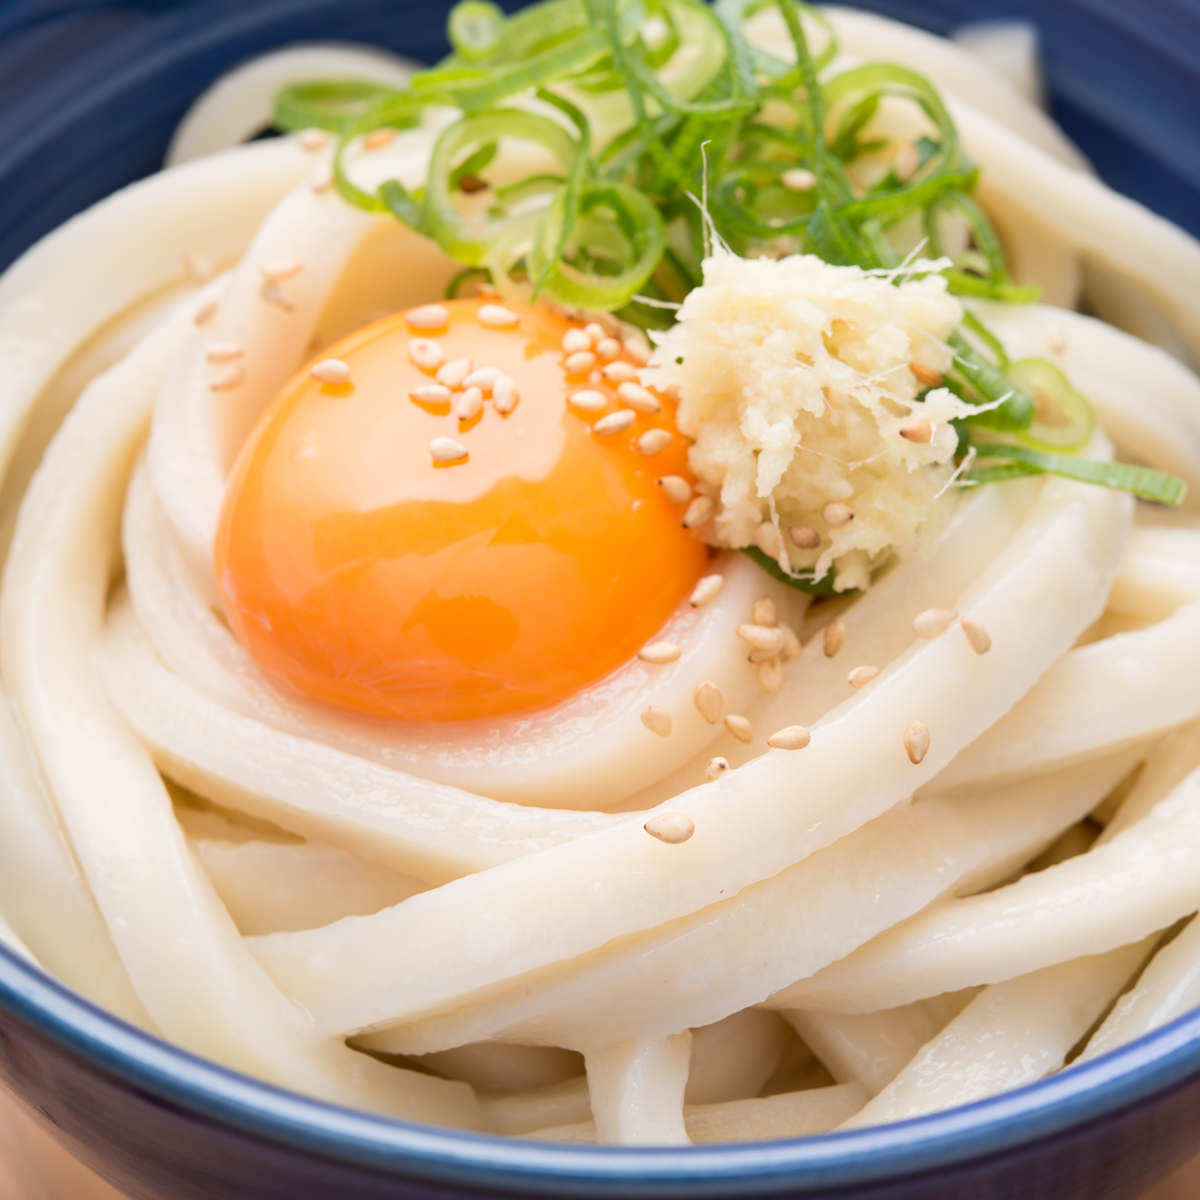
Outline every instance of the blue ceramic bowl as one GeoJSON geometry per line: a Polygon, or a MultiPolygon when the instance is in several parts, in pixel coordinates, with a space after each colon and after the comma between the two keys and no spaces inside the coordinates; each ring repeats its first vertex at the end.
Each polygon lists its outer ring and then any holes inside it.
{"type": "MultiPolygon", "coordinates": [[[[152,1200],[355,1200],[379,1197],[851,1197],[875,1200],[1012,1197],[1028,1200],[1096,1200],[1134,1196],[1200,1148],[1200,1012],[1087,1066],[989,1101],[893,1126],[791,1142],[667,1151],[553,1147],[454,1133],[371,1118],[285,1093],[202,1061],[123,1024],[0,950],[0,1075],[71,1150],[132,1196],[152,1200]]],[[[445,3],[434,0],[126,0],[122,3],[0,0],[0,193],[6,200],[0,231],[0,265],[83,207],[158,166],[169,136],[191,99],[221,72],[249,55],[292,41],[321,37],[372,42],[427,60],[442,52],[445,3]]],[[[1112,183],[1200,233],[1200,126],[1194,118],[1200,73],[1200,9],[1195,0],[1056,0],[866,0],[866,5],[940,32],[979,16],[1033,17],[1042,28],[1055,114],[1112,183]]]]}

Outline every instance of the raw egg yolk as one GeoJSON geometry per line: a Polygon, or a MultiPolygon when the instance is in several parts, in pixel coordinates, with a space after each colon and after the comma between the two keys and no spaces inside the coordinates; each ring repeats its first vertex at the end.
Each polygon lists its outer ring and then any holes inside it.
{"type": "Polygon", "coordinates": [[[567,319],[542,307],[469,300],[390,317],[361,329],[324,353],[322,364],[301,373],[277,397],[241,452],[228,487],[215,548],[216,573],[227,616],[236,636],[265,671],[310,698],[362,713],[414,721],[459,721],[547,706],[563,700],[627,662],[658,631],[693,585],[707,561],[705,547],[681,527],[681,509],[657,482],[665,476],[687,476],[686,453],[667,398],[631,387],[631,360],[575,349],[585,339],[567,319]]]}

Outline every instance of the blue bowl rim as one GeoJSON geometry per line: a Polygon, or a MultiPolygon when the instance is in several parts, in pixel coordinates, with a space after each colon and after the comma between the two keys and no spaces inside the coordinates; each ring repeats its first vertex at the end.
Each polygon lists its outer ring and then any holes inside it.
{"type": "Polygon", "coordinates": [[[483,1192],[521,1190],[530,1195],[627,1196],[632,1185],[645,1197],[753,1197],[891,1181],[995,1155],[1092,1123],[1169,1089],[1200,1071],[1200,1009],[1097,1059],[1016,1090],[958,1108],[889,1125],[782,1141],[665,1149],[634,1149],[540,1143],[418,1125],[345,1109],[276,1088],[184,1051],[100,1009],[6,947],[0,946],[0,1009],[71,1056],[87,1061],[100,1073],[217,1124],[278,1146],[394,1177],[477,1188],[483,1192]]]}

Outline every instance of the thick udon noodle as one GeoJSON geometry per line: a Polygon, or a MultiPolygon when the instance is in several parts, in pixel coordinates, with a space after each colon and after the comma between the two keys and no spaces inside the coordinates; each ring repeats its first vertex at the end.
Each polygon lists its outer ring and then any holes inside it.
{"type": "MultiPolygon", "coordinates": [[[[1047,478],[967,494],[929,558],[903,563],[840,613],[855,660],[885,667],[874,686],[846,699],[846,658],[826,659],[817,633],[832,605],[814,610],[738,556],[718,560],[727,584],[715,604],[674,618],[680,661],[653,671],[638,663],[554,712],[466,727],[410,727],[358,719],[297,701],[267,683],[219,618],[211,575],[211,541],[229,467],[266,402],[311,353],[378,313],[438,296],[453,267],[393,222],[354,211],[321,186],[321,159],[288,138],[200,157],[117,195],[45,239],[0,282],[0,346],[8,391],[0,422],[6,567],[0,623],[5,704],[0,710],[0,934],[54,974],[125,1019],[241,1071],[342,1104],[417,1120],[510,1134],[645,1143],[784,1137],[902,1118],[1009,1089],[1138,1036],[1200,1003],[1200,929],[1185,922],[1200,903],[1200,529],[1193,508],[1170,521],[1116,493],[1047,478]],[[764,593],[806,641],[779,694],[763,693],[731,632],[764,593]],[[691,686],[712,678],[761,731],[803,721],[814,733],[804,754],[756,753],[691,714],[691,686]],[[981,658],[960,638],[914,639],[912,617],[928,606],[953,606],[989,629],[994,649],[981,658]],[[245,383],[209,391],[204,347],[226,336],[245,346],[245,383]],[[643,833],[644,810],[660,804],[692,816],[695,837],[670,847],[643,833]],[[260,267],[286,257],[304,262],[281,307],[260,297],[260,267]],[[636,714],[648,702],[677,715],[672,738],[647,737],[636,714]],[[933,731],[928,757],[910,765],[899,735],[916,718],[933,731]],[[209,256],[228,273],[200,286],[180,269],[182,251],[209,256]],[[701,786],[704,761],[719,752],[738,768],[701,786]]],[[[1183,234],[1097,183],[1051,124],[1013,89],[948,43],[859,13],[834,16],[848,53],[905,59],[946,92],[1019,275],[1045,285],[1046,304],[986,312],[1013,354],[1055,356],[1098,409],[1095,455],[1120,451],[1182,475],[1200,497],[1200,382],[1165,352],[1071,309],[1079,303],[1183,354],[1200,355],[1200,249],[1183,234]]],[[[177,145],[182,158],[250,132],[244,117],[281,78],[278,61],[242,73],[192,119],[177,145]]],[[[419,173],[429,135],[410,132],[362,166],[381,175],[419,173]]]]}

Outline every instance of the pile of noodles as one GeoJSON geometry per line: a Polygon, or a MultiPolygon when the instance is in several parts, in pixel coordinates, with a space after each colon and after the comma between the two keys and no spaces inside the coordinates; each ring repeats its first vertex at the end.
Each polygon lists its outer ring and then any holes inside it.
{"type": "MultiPolygon", "coordinates": [[[[1115,492],[1047,477],[967,492],[929,558],[904,562],[858,599],[812,607],[738,555],[716,560],[727,582],[714,604],[678,614],[668,632],[684,653],[667,668],[636,663],[556,711],[472,726],[415,727],[357,718],[292,699],[267,682],[223,624],[212,583],[211,545],[225,482],[241,443],[279,387],[319,349],[377,314],[438,297],[455,267],[392,220],[348,208],[329,187],[324,155],[287,138],[191,157],[238,140],[290,68],[276,59],[243,72],[202,105],[176,143],[182,165],[123,191],[45,239],[0,280],[2,598],[0,602],[0,904],[7,941],[111,1012],[192,1051],[288,1088],[396,1117],[510,1134],[648,1144],[781,1137],[902,1118],[1009,1089],[1138,1036],[1200,1003],[1200,855],[1200,528],[1195,507],[1169,517],[1115,492]],[[760,689],[733,632],[765,593],[806,644],[777,695],[760,689]],[[801,722],[813,731],[802,753],[749,747],[694,716],[691,686],[711,678],[761,732],[801,722]],[[960,635],[917,640],[912,618],[927,607],[954,608],[989,631],[992,651],[978,656],[960,635]],[[644,833],[645,811],[659,805],[693,818],[692,839],[667,846],[644,833]],[[214,392],[205,351],[225,339],[244,346],[241,377],[214,392]],[[914,719],[930,727],[932,748],[918,766],[907,761],[901,735],[914,719]],[[677,715],[671,738],[648,737],[636,714],[647,703],[677,715]],[[261,268],[283,259],[305,266],[265,303],[261,268]],[[847,690],[845,671],[857,661],[883,668],[869,689],[847,690]],[[846,651],[826,658],[819,623],[843,620],[846,651]],[[706,783],[702,764],[718,753],[736,768],[706,783]]],[[[1113,451],[1181,475],[1200,498],[1200,383],[1176,357],[1200,353],[1200,248],[1179,231],[1102,186],[1030,102],[951,44],[864,14],[833,13],[846,53],[909,62],[946,93],[1017,277],[1044,285],[1043,305],[985,310],[1012,355],[1052,356],[1097,408],[1096,458],[1113,451]]],[[[411,130],[374,156],[372,170],[419,180],[430,135],[411,130]]],[[[385,60],[311,51],[295,74],[397,73],[385,60]]]]}

